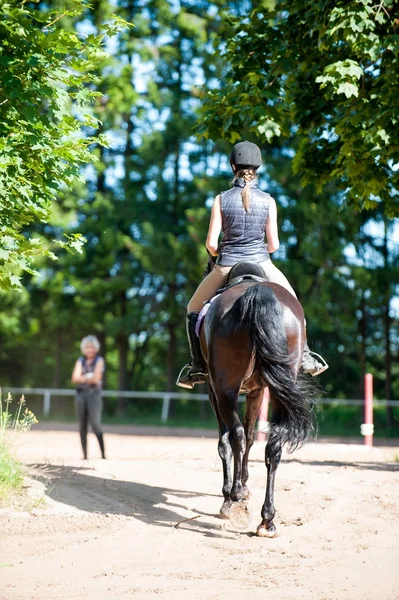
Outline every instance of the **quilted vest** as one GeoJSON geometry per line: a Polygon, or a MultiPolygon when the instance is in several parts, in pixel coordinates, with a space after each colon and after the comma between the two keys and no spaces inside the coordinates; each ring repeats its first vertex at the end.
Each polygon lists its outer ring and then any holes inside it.
{"type": "MultiPolygon", "coordinates": [[[[96,355],[92,363],[88,365],[86,357],[82,356],[79,359],[82,365],[82,374],[84,375],[88,373],[93,373],[97,362],[100,357],[96,355]]],[[[90,380],[88,380],[88,383],[80,383],[77,388],[80,390],[97,388],[98,389],[102,389],[102,383],[96,384],[90,384],[90,380]]]]}
{"type": "Polygon", "coordinates": [[[224,266],[231,266],[242,261],[262,262],[270,258],[265,241],[265,230],[269,212],[270,195],[258,189],[256,180],[246,184],[250,189],[249,213],[245,211],[242,200],[241,192],[244,186],[244,180],[239,178],[234,181],[234,187],[220,194],[220,198],[222,218],[222,240],[219,246],[217,264],[224,266]]]}

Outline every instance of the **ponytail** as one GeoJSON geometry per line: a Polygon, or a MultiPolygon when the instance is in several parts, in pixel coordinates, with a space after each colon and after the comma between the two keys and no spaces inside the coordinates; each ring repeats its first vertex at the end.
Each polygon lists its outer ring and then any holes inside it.
{"type": "Polygon", "coordinates": [[[247,167],[249,168],[244,168],[238,169],[235,173],[235,179],[240,178],[244,179],[245,184],[243,189],[241,193],[244,210],[248,213],[249,212],[250,196],[250,188],[246,184],[256,179],[256,172],[254,168],[247,167]]]}

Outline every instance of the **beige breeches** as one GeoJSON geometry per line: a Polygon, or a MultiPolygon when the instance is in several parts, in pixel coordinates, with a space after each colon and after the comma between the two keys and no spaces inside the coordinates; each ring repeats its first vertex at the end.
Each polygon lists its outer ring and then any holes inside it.
{"type": "MultiPolygon", "coordinates": [[[[187,312],[199,312],[207,301],[214,296],[217,290],[223,286],[226,277],[233,266],[224,266],[216,265],[209,275],[201,282],[191,299],[187,308],[187,312]]],[[[274,265],[270,259],[259,264],[263,267],[268,281],[279,284],[288,290],[296,297],[295,293],[284,274],[274,265]]]]}

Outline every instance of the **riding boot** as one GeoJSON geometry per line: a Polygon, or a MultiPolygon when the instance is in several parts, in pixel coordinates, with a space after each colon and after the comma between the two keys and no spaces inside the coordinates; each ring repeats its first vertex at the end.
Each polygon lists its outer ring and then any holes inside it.
{"type": "Polygon", "coordinates": [[[87,460],[87,431],[82,431],[81,429],[80,433],[81,443],[83,452],[83,456],[84,460],[87,460]]]}
{"type": "Polygon", "coordinates": [[[302,360],[302,368],[305,373],[310,373],[314,377],[320,374],[325,371],[329,367],[325,360],[318,354],[310,350],[306,338],[305,339],[304,350],[302,360]]]}
{"type": "Polygon", "coordinates": [[[191,357],[191,362],[183,367],[177,380],[176,384],[181,387],[191,389],[197,384],[206,383],[207,376],[205,362],[202,354],[199,337],[197,335],[195,330],[198,316],[198,312],[192,312],[187,314],[186,321],[186,329],[191,357]],[[188,368],[187,374],[182,375],[183,371],[188,368]]]}
{"type": "Polygon", "coordinates": [[[105,459],[105,449],[104,445],[103,434],[101,433],[97,433],[96,435],[100,446],[101,454],[103,459],[105,459]]]}

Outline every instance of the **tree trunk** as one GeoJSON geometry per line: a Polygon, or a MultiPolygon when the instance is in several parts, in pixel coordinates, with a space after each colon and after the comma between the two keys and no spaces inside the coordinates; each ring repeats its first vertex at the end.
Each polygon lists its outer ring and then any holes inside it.
{"type": "Polygon", "coordinates": [[[361,375],[360,390],[360,397],[364,398],[365,389],[364,388],[364,379],[366,371],[367,351],[367,308],[364,294],[364,290],[362,291],[361,306],[361,318],[359,324],[359,332],[361,337],[360,352],[361,375]]]}
{"type": "Polygon", "coordinates": [[[117,336],[117,344],[119,356],[118,377],[118,389],[124,391],[128,389],[128,372],[127,368],[129,347],[128,338],[125,334],[122,333],[117,336]]]}
{"type": "Polygon", "coordinates": [[[55,356],[54,354],[55,361],[52,385],[55,389],[60,387],[61,378],[62,360],[63,342],[62,329],[58,327],[56,331],[56,335],[55,356]]]}
{"type": "MultiPolygon", "coordinates": [[[[385,352],[385,400],[392,400],[391,373],[391,345],[390,341],[391,337],[391,328],[392,320],[390,314],[390,302],[391,298],[390,289],[390,266],[389,259],[388,236],[388,223],[386,218],[384,218],[384,244],[383,248],[384,264],[384,280],[385,284],[384,297],[383,318],[384,324],[385,352]]],[[[386,406],[386,417],[387,427],[392,428],[394,420],[392,406],[386,406]]]]}
{"type": "MultiPolygon", "coordinates": [[[[392,321],[389,310],[389,303],[390,299],[388,294],[385,301],[386,303],[384,309],[384,325],[385,347],[385,396],[386,400],[392,400],[391,371],[391,354],[390,333],[392,321]]],[[[393,427],[393,406],[387,406],[386,408],[387,426],[388,428],[393,427]]]]}
{"type": "MultiPolygon", "coordinates": [[[[124,391],[128,389],[128,363],[129,341],[129,336],[124,330],[124,321],[126,313],[126,304],[127,302],[125,292],[120,292],[120,310],[119,315],[121,324],[120,326],[120,330],[116,338],[116,340],[118,351],[118,389],[124,391]]],[[[123,416],[126,414],[127,402],[126,398],[119,397],[117,401],[117,414],[123,416]]]]}
{"type": "Polygon", "coordinates": [[[175,364],[175,359],[177,351],[177,338],[176,331],[177,325],[173,322],[169,321],[168,325],[169,341],[167,359],[167,391],[176,391],[175,383],[176,379],[175,364]]]}
{"type": "Polygon", "coordinates": [[[144,357],[148,347],[150,339],[150,334],[148,333],[147,337],[141,345],[136,345],[136,346],[132,360],[131,367],[128,373],[129,382],[129,389],[133,383],[136,390],[140,390],[141,386],[141,376],[142,370],[141,366],[143,365],[144,357]]]}

